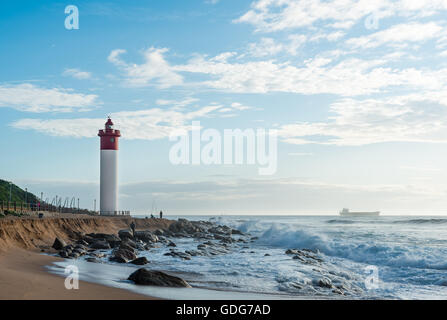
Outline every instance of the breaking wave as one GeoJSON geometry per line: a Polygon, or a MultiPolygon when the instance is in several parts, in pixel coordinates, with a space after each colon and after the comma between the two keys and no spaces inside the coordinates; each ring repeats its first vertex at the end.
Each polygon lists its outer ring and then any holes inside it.
{"type": "Polygon", "coordinates": [[[435,247],[411,246],[407,244],[393,244],[389,242],[384,242],[379,238],[372,238],[367,242],[358,240],[351,238],[332,238],[328,235],[323,233],[317,233],[300,229],[294,229],[283,225],[273,224],[259,236],[258,243],[276,247],[318,250],[327,256],[346,259],[360,263],[392,267],[407,268],[433,269],[438,270],[447,270],[447,249],[435,247]]]}

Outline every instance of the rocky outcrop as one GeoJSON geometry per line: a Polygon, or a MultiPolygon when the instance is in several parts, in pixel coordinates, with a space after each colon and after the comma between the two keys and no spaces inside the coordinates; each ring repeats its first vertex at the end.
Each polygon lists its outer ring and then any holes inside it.
{"type": "Polygon", "coordinates": [[[179,220],[175,222],[170,225],[169,230],[170,232],[177,233],[182,233],[189,234],[202,231],[200,227],[194,225],[191,221],[184,219],[177,219],[179,220]]]}
{"type": "Polygon", "coordinates": [[[62,249],[67,245],[64,240],[60,239],[61,238],[56,238],[53,243],[52,248],[54,248],[56,250],[60,250],[62,249]]]}
{"type": "Polygon", "coordinates": [[[132,251],[125,249],[121,248],[113,252],[113,256],[109,259],[112,261],[120,263],[126,263],[131,260],[135,260],[137,257],[134,251],[132,251]]]}
{"type": "Polygon", "coordinates": [[[103,240],[97,240],[97,241],[91,244],[90,247],[90,248],[95,249],[110,249],[111,247],[109,243],[107,241],[103,240]]]}
{"type": "Polygon", "coordinates": [[[135,238],[144,242],[158,242],[159,240],[157,236],[149,231],[136,231],[135,234],[135,238]]]}
{"type": "Polygon", "coordinates": [[[186,281],[178,277],[167,274],[163,272],[159,271],[148,270],[144,268],[140,268],[129,276],[128,279],[139,285],[147,285],[167,287],[191,287],[186,281]]]}
{"type": "Polygon", "coordinates": [[[135,259],[130,262],[131,264],[140,265],[144,265],[149,263],[149,262],[146,257],[140,257],[136,259],[135,259]]]}
{"type": "Polygon", "coordinates": [[[289,255],[293,255],[293,259],[298,260],[303,263],[306,264],[315,264],[323,262],[322,258],[320,257],[320,253],[318,250],[302,249],[287,249],[285,253],[289,255]]]}
{"type": "Polygon", "coordinates": [[[123,230],[119,230],[118,234],[119,238],[123,240],[128,239],[133,239],[133,235],[131,231],[127,229],[121,229],[123,230]]]}

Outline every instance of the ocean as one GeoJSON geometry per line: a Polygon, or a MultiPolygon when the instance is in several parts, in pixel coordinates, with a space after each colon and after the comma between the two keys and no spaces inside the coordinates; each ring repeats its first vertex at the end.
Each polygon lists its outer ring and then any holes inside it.
{"type": "MultiPolygon", "coordinates": [[[[157,297],[175,299],[285,299],[308,298],[339,299],[447,299],[447,217],[430,216],[388,216],[360,218],[332,216],[183,216],[189,220],[208,220],[250,233],[254,241],[235,245],[228,254],[210,256],[196,256],[186,260],[164,255],[168,250],[166,246],[139,253],[152,261],[146,268],[171,271],[180,275],[195,287],[191,289],[176,289],[136,286],[126,280],[129,274],[138,268],[137,266],[121,265],[104,260],[102,264],[88,263],[81,259],[59,262],[49,267],[50,271],[63,275],[66,265],[75,265],[79,269],[80,279],[126,289],[157,297]],[[309,249],[310,259],[293,259],[293,255],[284,253],[288,249],[309,249]]],[[[200,242],[190,238],[176,239],[175,242],[179,251],[195,249],[200,242]]],[[[167,215],[168,220],[180,218],[167,215]]]]}

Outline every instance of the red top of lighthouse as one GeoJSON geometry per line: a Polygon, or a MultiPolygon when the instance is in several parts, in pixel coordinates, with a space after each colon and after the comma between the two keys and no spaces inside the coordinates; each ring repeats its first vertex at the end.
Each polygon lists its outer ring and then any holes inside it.
{"type": "Polygon", "coordinates": [[[105,129],[100,129],[98,133],[98,137],[99,135],[101,139],[101,150],[118,150],[118,139],[121,135],[119,130],[115,130],[113,127],[114,125],[110,117],[108,117],[108,119],[106,123],[105,124],[105,129]]]}

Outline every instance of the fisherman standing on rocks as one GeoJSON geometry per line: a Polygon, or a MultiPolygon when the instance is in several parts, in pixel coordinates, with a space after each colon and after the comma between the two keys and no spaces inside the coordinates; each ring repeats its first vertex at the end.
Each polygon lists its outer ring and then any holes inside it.
{"type": "Polygon", "coordinates": [[[134,221],[132,221],[132,224],[131,222],[130,227],[132,231],[133,236],[135,237],[135,230],[136,226],[134,221]]]}
{"type": "Polygon", "coordinates": [[[162,219],[163,213],[164,212],[160,211],[160,219],[162,219]]]}

